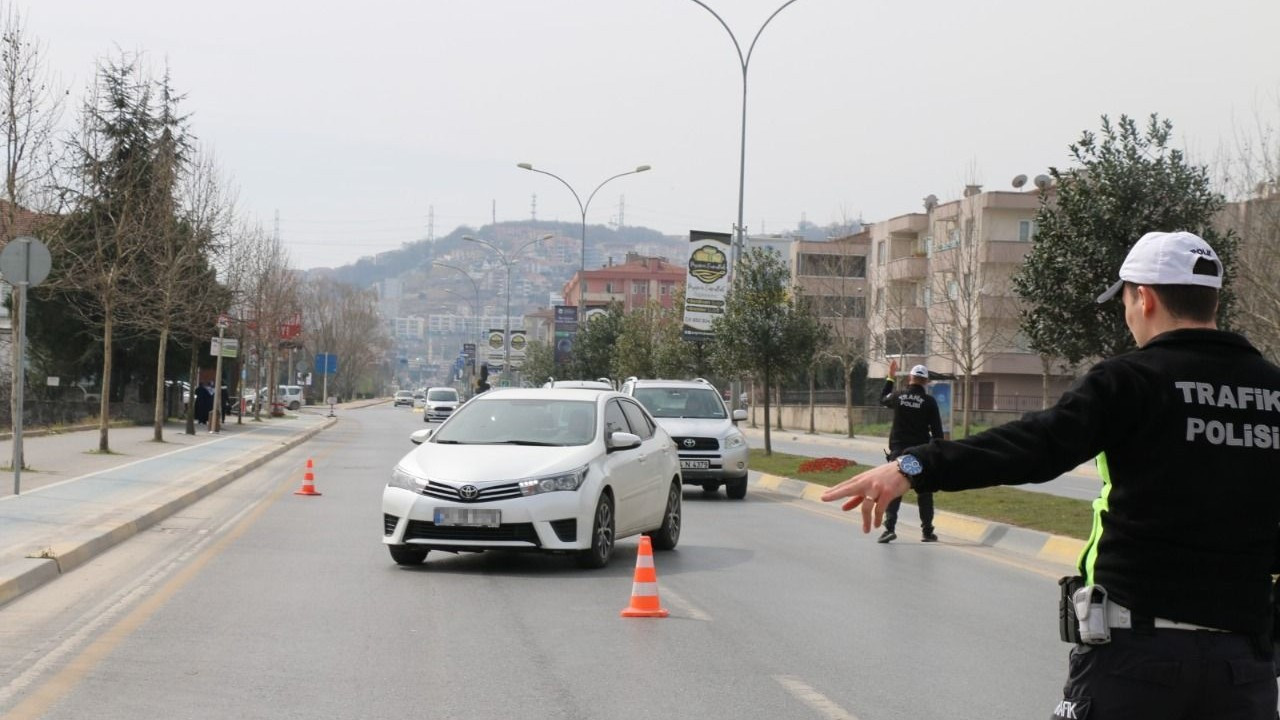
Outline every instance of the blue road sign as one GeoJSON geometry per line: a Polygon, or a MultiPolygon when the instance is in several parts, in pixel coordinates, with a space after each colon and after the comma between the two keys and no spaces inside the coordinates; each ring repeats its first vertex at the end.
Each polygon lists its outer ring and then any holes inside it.
{"type": "Polygon", "coordinates": [[[336,374],[338,370],[338,359],[336,354],[324,353],[319,353],[315,355],[315,372],[319,374],[330,375],[336,374]]]}

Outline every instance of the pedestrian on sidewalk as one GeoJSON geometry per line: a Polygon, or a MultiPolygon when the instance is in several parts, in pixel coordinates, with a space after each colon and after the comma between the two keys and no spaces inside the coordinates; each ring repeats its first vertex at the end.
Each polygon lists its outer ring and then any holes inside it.
{"type": "Polygon", "coordinates": [[[1079,576],[1062,578],[1058,622],[1061,638],[1072,644],[1067,682],[1052,717],[1089,719],[1275,720],[1278,699],[1274,673],[1272,572],[1276,572],[1277,530],[1280,518],[1280,371],[1242,336],[1217,329],[1216,319],[1224,266],[1204,239],[1187,232],[1145,234],[1126,255],[1117,282],[1097,298],[1100,304],[1118,296],[1137,350],[1096,363],[1053,407],[965,439],[910,447],[896,459],[837,485],[822,496],[823,501],[845,500],[843,510],[861,507],[864,533],[880,523],[886,503],[909,489],[946,491],[1048,481],[1096,455],[1104,489],[1094,507],[1093,530],[1079,561],[1079,576]]]}
{"type": "MultiPolygon", "coordinates": [[[[880,404],[893,410],[893,418],[889,440],[889,452],[885,458],[890,461],[896,460],[908,447],[927,443],[934,439],[944,439],[938,403],[925,391],[929,380],[929,373],[925,365],[914,365],[909,374],[908,387],[902,391],[895,391],[895,378],[898,368],[897,359],[890,361],[888,375],[881,393],[880,404]]],[[[938,539],[933,526],[934,513],[933,492],[916,490],[923,542],[934,542],[938,539]]],[[[897,539],[896,528],[902,498],[898,497],[890,502],[885,514],[884,529],[877,542],[887,543],[897,539]]]]}

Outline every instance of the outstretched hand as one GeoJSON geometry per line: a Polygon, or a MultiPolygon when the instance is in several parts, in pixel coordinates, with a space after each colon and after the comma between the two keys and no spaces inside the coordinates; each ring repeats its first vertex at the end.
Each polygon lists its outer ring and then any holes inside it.
{"type": "Polygon", "coordinates": [[[897,359],[892,359],[894,360],[890,360],[888,373],[890,378],[894,378],[896,377],[899,366],[897,359]]]}
{"type": "Polygon", "coordinates": [[[858,474],[824,492],[821,498],[826,503],[846,498],[850,498],[840,506],[842,510],[849,511],[861,506],[863,521],[863,533],[869,533],[872,527],[880,528],[885,510],[890,502],[906,493],[910,488],[910,484],[899,470],[896,462],[889,462],[858,474]]]}

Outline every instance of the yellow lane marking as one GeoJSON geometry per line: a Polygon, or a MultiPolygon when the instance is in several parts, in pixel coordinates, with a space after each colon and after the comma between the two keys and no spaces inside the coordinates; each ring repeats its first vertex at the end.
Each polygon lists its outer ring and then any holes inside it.
{"type": "Polygon", "coordinates": [[[773,678],[780,684],[793,696],[820,715],[831,720],[859,720],[856,716],[845,710],[839,705],[798,678],[786,675],[778,675],[773,678]]]}
{"type": "Polygon", "coordinates": [[[180,590],[200,573],[205,566],[248,530],[279,498],[295,488],[294,472],[290,470],[274,492],[243,518],[223,536],[207,548],[154,593],[144,599],[122,619],[89,645],[60,671],[37,689],[7,714],[8,720],[39,720],[59,701],[66,696],[104,659],[171,599],[180,590]]]}

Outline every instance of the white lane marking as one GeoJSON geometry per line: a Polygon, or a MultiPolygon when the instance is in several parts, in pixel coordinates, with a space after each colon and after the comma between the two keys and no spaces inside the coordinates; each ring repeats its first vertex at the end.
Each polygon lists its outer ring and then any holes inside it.
{"type": "Polygon", "coordinates": [[[125,464],[93,472],[29,490],[19,495],[10,495],[0,498],[1,502],[46,491],[59,486],[105,473],[120,470],[143,462],[162,458],[179,453],[214,444],[270,429],[270,427],[263,427],[242,432],[235,435],[223,437],[196,444],[183,447],[158,455],[139,459],[125,464]]]}
{"type": "Polygon", "coordinates": [[[663,588],[659,590],[660,600],[668,600],[680,610],[679,614],[695,620],[707,622],[712,621],[712,617],[707,613],[699,608],[677,593],[668,588],[663,588]]]}
{"type": "Polygon", "coordinates": [[[837,704],[798,678],[786,675],[773,676],[789,693],[823,717],[832,720],[859,720],[856,716],[846,711],[837,704]]]}

